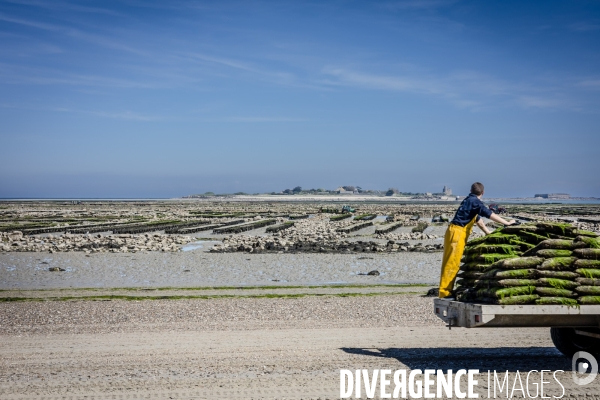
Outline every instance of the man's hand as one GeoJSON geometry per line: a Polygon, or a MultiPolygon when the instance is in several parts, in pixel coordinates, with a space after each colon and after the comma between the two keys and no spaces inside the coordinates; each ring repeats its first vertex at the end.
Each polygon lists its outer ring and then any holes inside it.
{"type": "Polygon", "coordinates": [[[514,220],[507,221],[498,215],[494,213],[492,213],[492,214],[490,217],[491,220],[498,223],[505,225],[505,226],[512,225],[516,223],[516,221],[514,220]]]}

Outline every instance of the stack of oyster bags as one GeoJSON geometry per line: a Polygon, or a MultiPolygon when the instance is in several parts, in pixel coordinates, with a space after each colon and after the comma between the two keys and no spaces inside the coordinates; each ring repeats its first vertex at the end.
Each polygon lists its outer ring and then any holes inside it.
{"type": "Polygon", "coordinates": [[[515,304],[553,304],[574,306],[588,304],[600,304],[600,238],[597,233],[578,229],[570,224],[543,222],[508,226],[498,230],[491,234],[468,242],[458,276],[456,292],[456,298],[460,301],[508,305],[515,304]]]}

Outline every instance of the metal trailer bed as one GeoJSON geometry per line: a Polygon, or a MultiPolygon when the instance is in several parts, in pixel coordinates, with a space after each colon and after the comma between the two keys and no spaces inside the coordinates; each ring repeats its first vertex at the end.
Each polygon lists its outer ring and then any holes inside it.
{"type": "Polygon", "coordinates": [[[578,307],[572,307],[561,305],[495,305],[475,303],[467,303],[444,299],[434,299],[434,314],[445,322],[448,327],[482,328],[487,327],[495,328],[508,327],[551,327],[551,336],[554,344],[558,350],[568,357],[572,357],[577,351],[585,351],[600,356],[600,305],[582,305],[578,307]]]}

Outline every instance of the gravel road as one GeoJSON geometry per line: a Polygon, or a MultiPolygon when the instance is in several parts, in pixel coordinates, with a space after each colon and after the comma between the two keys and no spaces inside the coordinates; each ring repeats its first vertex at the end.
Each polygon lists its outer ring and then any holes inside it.
{"type": "MultiPolygon", "coordinates": [[[[487,370],[507,371],[552,370],[570,370],[570,362],[557,352],[550,341],[548,329],[448,329],[432,315],[430,298],[406,294],[361,297],[241,298],[197,300],[29,302],[27,303],[0,303],[0,399],[131,399],[135,398],[180,399],[331,399],[339,397],[340,369],[480,369],[478,392],[487,398],[487,370]]],[[[583,387],[574,387],[568,372],[561,372],[556,375],[565,386],[567,398],[580,398],[600,394],[599,382],[583,387]]],[[[545,395],[561,395],[560,386],[547,383],[545,395]]],[[[539,377],[534,373],[530,378],[539,381],[539,377]]]]}

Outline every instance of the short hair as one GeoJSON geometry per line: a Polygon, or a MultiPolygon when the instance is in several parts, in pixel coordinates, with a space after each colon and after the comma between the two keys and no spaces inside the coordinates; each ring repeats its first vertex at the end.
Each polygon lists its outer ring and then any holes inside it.
{"type": "Polygon", "coordinates": [[[478,196],[483,194],[484,192],[484,186],[483,184],[479,182],[476,182],[472,184],[471,188],[470,193],[474,194],[478,196]]]}

